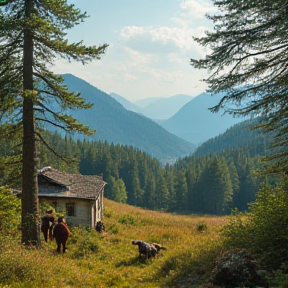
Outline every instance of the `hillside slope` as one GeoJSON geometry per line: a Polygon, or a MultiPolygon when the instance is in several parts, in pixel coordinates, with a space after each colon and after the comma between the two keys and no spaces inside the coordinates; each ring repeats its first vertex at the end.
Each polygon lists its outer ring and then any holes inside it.
{"type": "MultiPolygon", "coordinates": [[[[222,240],[218,230],[228,221],[228,217],[175,215],[138,208],[104,199],[104,217],[103,221],[107,232],[99,235],[95,230],[69,226],[72,234],[67,243],[67,252],[63,255],[56,253],[56,241],[45,243],[41,232],[42,249],[24,249],[19,240],[20,236],[19,229],[12,233],[9,227],[9,233],[0,233],[0,240],[1,266],[0,273],[0,286],[4,288],[18,288],[22,287],[37,288],[41,287],[98,288],[152,288],[175,287],[191,287],[191,279],[193,274],[193,287],[213,287],[211,283],[207,283],[214,264],[214,260],[223,250],[222,240]],[[131,243],[135,239],[158,243],[164,246],[167,250],[161,250],[156,257],[147,259],[142,254],[139,258],[138,246],[131,243]],[[197,229],[200,223],[205,223],[209,229],[201,234],[197,229]]],[[[10,215],[9,220],[13,219],[13,223],[19,223],[19,217],[14,219],[10,215]]]]}
{"type": "Polygon", "coordinates": [[[240,118],[234,118],[233,116],[226,114],[222,116],[223,112],[216,113],[212,113],[208,108],[212,107],[218,103],[222,96],[218,94],[219,95],[212,96],[206,93],[202,93],[183,106],[176,114],[167,120],[156,121],[168,131],[192,143],[199,144],[226,131],[231,126],[244,120],[240,118]]]}
{"type": "Polygon", "coordinates": [[[255,125],[259,124],[260,118],[257,118],[244,121],[240,123],[236,124],[228,129],[223,133],[215,137],[208,140],[198,147],[194,154],[199,156],[207,154],[207,155],[211,154],[215,152],[217,153],[234,148],[244,148],[245,146],[248,148],[249,154],[252,157],[256,155],[264,155],[268,153],[269,139],[269,134],[262,134],[259,130],[255,129],[250,129],[255,125]]]}
{"type": "MultiPolygon", "coordinates": [[[[109,143],[129,145],[144,151],[153,157],[160,159],[172,157],[177,158],[192,154],[195,149],[194,145],[168,132],[153,121],[134,112],[128,111],[112,97],[96,88],[85,81],[70,74],[63,75],[64,81],[70,91],[81,92],[82,97],[95,105],[91,109],[83,110],[73,111],[73,116],[86,125],[98,131],[89,139],[106,141],[109,143]]],[[[76,135],[79,138],[84,136],[76,135]]]]}
{"type": "Polygon", "coordinates": [[[126,109],[130,111],[135,112],[140,114],[144,114],[142,112],[142,108],[131,102],[120,95],[112,92],[111,94],[110,92],[110,96],[116,100],[118,102],[126,109]]]}

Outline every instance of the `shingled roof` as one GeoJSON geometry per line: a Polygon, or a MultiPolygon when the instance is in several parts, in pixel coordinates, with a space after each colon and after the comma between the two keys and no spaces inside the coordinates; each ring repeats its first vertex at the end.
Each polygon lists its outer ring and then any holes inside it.
{"type": "Polygon", "coordinates": [[[38,196],[53,197],[70,198],[93,199],[97,199],[102,191],[104,187],[107,183],[103,180],[103,176],[89,175],[71,174],[57,170],[49,166],[45,167],[38,171],[38,179],[42,177],[51,183],[62,188],[57,190],[50,189],[52,188],[39,185],[39,189],[38,196]]]}

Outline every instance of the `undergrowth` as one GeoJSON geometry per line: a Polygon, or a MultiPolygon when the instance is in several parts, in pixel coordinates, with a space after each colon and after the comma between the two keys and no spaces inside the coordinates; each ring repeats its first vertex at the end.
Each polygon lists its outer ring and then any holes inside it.
{"type": "Polygon", "coordinates": [[[143,287],[147,288],[162,287],[189,287],[182,283],[188,283],[197,287],[202,283],[209,282],[210,273],[212,269],[213,261],[222,249],[222,241],[218,231],[227,221],[228,217],[219,217],[179,216],[155,212],[113,202],[105,199],[104,221],[106,229],[106,234],[99,234],[94,230],[75,227],[71,228],[72,234],[67,243],[67,252],[63,254],[56,253],[56,241],[46,243],[42,240],[42,246],[38,248],[32,247],[27,249],[20,244],[21,236],[19,232],[12,236],[1,234],[0,239],[0,287],[11,288],[37,287],[50,288],[56,287],[67,288],[95,287],[99,288],[112,287],[143,287]],[[138,256],[138,247],[131,244],[132,239],[138,239],[148,242],[157,242],[166,247],[166,251],[162,250],[154,259],[146,259],[138,256]],[[199,223],[205,223],[204,227],[199,234],[199,223]]]}

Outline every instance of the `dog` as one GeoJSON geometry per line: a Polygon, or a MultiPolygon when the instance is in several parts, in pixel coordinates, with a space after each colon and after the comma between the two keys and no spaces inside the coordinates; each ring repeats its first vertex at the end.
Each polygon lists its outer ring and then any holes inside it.
{"type": "Polygon", "coordinates": [[[159,253],[160,250],[166,250],[168,249],[160,244],[156,243],[149,243],[152,245],[157,249],[157,253],[159,253]]]}
{"type": "Polygon", "coordinates": [[[149,243],[139,240],[132,240],[132,244],[134,245],[138,245],[139,255],[140,258],[143,254],[146,258],[155,257],[157,253],[158,254],[161,249],[166,250],[167,250],[166,248],[161,245],[157,243],[149,243]]]}

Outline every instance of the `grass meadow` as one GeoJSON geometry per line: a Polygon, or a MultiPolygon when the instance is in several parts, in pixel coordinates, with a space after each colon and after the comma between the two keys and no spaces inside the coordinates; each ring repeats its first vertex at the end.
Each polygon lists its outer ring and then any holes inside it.
{"type": "Polygon", "coordinates": [[[217,216],[175,215],[147,210],[113,202],[105,199],[104,204],[105,209],[103,222],[106,228],[106,234],[100,234],[93,230],[82,227],[71,228],[72,234],[67,243],[67,253],[56,253],[56,241],[45,243],[42,235],[42,246],[37,248],[33,247],[27,249],[20,244],[21,235],[17,233],[13,235],[0,235],[0,288],[32,288],[37,287],[46,288],[84,288],[124,287],[135,288],[143,287],[147,288],[162,287],[214,287],[209,282],[210,273],[213,267],[213,262],[216,256],[222,252],[222,241],[219,233],[220,229],[228,220],[228,216],[217,216]],[[140,258],[138,252],[138,246],[132,245],[131,241],[137,239],[149,242],[156,242],[166,247],[167,251],[162,250],[155,258],[150,259],[140,258]]]}

